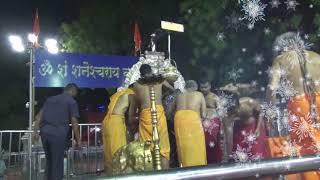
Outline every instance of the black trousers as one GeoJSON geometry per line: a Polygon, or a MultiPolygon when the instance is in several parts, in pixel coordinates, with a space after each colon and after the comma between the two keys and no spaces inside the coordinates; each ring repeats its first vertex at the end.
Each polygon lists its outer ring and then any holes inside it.
{"type": "Polygon", "coordinates": [[[46,172],[47,180],[61,180],[63,179],[64,171],[64,153],[66,140],[66,136],[54,136],[49,134],[43,133],[41,133],[41,138],[46,158],[46,172]]]}

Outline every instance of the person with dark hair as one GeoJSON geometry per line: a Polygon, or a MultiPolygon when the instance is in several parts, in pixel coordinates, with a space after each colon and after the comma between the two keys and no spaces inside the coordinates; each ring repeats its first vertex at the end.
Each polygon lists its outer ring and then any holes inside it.
{"type": "MultiPolygon", "coordinates": [[[[174,89],[162,76],[154,75],[152,72],[151,66],[147,64],[142,64],[140,68],[140,73],[141,77],[134,85],[134,91],[136,96],[136,101],[137,107],[131,106],[129,112],[132,114],[136,112],[136,108],[139,109],[139,138],[140,142],[144,142],[152,139],[152,125],[151,112],[150,107],[151,109],[150,92],[150,84],[152,84],[154,88],[155,96],[156,107],[158,120],[158,129],[160,141],[160,145],[161,163],[163,168],[165,169],[169,167],[170,151],[170,147],[168,133],[167,123],[165,114],[164,109],[162,103],[162,88],[165,87],[173,91],[174,89]]],[[[130,115],[128,116],[134,116],[130,115]]]]}
{"type": "Polygon", "coordinates": [[[76,145],[79,145],[81,141],[79,131],[78,120],[79,116],[78,105],[74,98],[78,92],[78,88],[76,84],[72,83],[66,86],[62,94],[50,97],[46,100],[43,106],[40,111],[37,115],[34,129],[36,133],[40,129],[40,134],[46,158],[46,175],[48,180],[62,180],[64,171],[64,153],[69,127],[69,123],[71,123],[75,135],[76,145]]]}
{"type": "MultiPolygon", "coordinates": [[[[274,48],[277,52],[270,71],[270,79],[267,91],[267,100],[274,106],[287,101],[287,111],[289,115],[287,120],[282,122],[276,121],[276,119],[269,118],[269,122],[283,123],[288,129],[289,138],[291,142],[287,142],[292,144],[297,150],[296,154],[303,155],[317,154],[320,152],[318,145],[320,142],[320,131],[317,125],[320,120],[319,111],[320,113],[320,85],[319,81],[320,73],[320,56],[318,53],[308,50],[308,44],[300,37],[298,33],[288,32],[281,35],[276,39],[274,48]]],[[[281,152],[277,149],[284,149],[285,144],[280,142],[286,142],[287,138],[282,136],[269,138],[269,144],[271,151],[271,155],[275,157],[293,155],[286,152],[281,152]]],[[[302,173],[303,179],[320,179],[320,174],[318,170],[302,173]]],[[[279,133],[282,129],[278,129],[279,133]]],[[[277,129],[277,127],[273,127],[272,128],[277,129]]]]}
{"type": "Polygon", "coordinates": [[[130,85],[131,88],[122,89],[114,94],[110,97],[110,102],[108,106],[108,111],[102,123],[103,137],[103,141],[105,164],[105,172],[108,174],[112,174],[112,165],[113,157],[117,150],[127,144],[127,128],[125,118],[126,113],[128,112],[129,108],[133,101],[132,101],[134,94],[132,89],[133,85],[130,85]]]}
{"type": "Polygon", "coordinates": [[[205,141],[204,131],[202,125],[202,121],[206,116],[206,105],[205,100],[203,94],[197,91],[198,87],[197,83],[193,80],[187,80],[185,87],[185,92],[178,95],[176,105],[176,111],[174,119],[174,125],[178,156],[179,162],[182,167],[205,165],[207,164],[205,141]]]}
{"type": "Polygon", "coordinates": [[[141,77],[143,77],[147,78],[152,76],[153,75],[151,66],[147,64],[143,64],[139,67],[141,68],[139,69],[141,77]]]}

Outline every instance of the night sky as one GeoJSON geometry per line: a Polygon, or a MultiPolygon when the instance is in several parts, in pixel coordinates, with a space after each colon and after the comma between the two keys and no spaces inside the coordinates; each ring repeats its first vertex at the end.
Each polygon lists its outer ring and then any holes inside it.
{"type": "MultiPolygon", "coordinates": [[[[78,5],[79,1],[75,0],[56,0],[52,1],[46,0],[9,0],[3,2],[0,7],[0,37],[1,41],[0,46],[0,62],[1,66],[7,65],[12,66],[20,65],[14,63],[21,63],[27,55],[21,54],[17,54],[11,50],[10,45],[8,41],[8,35],[13,34],[17,34],[22,36],[26,38],[28,33],[32,32],[34,12],[37,7],[39,11],[40,25],[41,30],[40,35],[40,41],[43,41],[45,37],[50,37],[57,38],[59,34],[59,27],[62,22],[69,22],[75,19],[78,15],[79,8],[78,5]],[[16,62],[9,62],[14,61],[16,62]]],[[[0,67],[0,71],[3,67],[0,67]]]]}

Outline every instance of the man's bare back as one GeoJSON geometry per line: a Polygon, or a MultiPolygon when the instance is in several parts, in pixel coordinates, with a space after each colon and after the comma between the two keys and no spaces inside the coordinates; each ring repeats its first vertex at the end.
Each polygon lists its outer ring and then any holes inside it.
{"type": "MultiPolygon", "coordinates": [[[[274,61],[272,68],[272,72],[273,72],[270,84],[269,85],[272,90],[276,89],[278,87],[282,72],[285,72],[285,77],[290,83],[291,81],[295,91],[297,91],[297,95],[301,95],[305,93],[304,91],[302,78],[303,76],[301,72],[299,63],[298,59],[298,55],[296,51],[288,51],[277,57],[274,61]]],[[[316,91],[320,93],[320,82],[319,84],[320,76],[320,55],[314,52],[310,51],[304,51],[305,53],[306,61],[306,65],[307,75],[306,73],[307,81],[305,82],[309,83],[313,82],[315,85],[316,91]]]]}
{"type": "Polygon", "coordinates": [[[198,113],[200,117],[205,118],[206,114],[206,103],[203,94],[197,91],[190,91],[192,92],[187,91],[178,95],[176,105],[176,110],[192,110],[198,113]]]}
{"type": "MultiPolygon", "coordinates": [[[[139,83],[138,81],[134,86],[134,90],[136,94],[136,100],[139,102],[137,102],[142,111],[142,109],[149,108],[151,107],[150,96],[150,90],[149,85],[139,83]]],[[[163,84],[161,83],[157,84],[154,84],[155,98],[156,104],[158,105],[162,105],[162,88],[163,84]]]]}

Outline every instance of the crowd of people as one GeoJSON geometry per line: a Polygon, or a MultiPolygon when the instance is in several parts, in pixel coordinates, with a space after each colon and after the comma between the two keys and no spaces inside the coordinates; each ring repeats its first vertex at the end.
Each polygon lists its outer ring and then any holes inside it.
{"type": "MultiPolygon", "coordinates": [[[[270,79],[264,100],[242,95],[236,85],[229,85],[214,92],[208,77],[203,77],[199,81],[187,80],[183,91],[175,90],[172,85],[161,76],[154,75],[151,66],[147,64],[141,65],[140,72],[141,78],[127,88],[120,90],[111,96],[108,111],[102,123],[105,164],[105,170],[107,174],[111,174],[114,155],[120,148],[135,140],[143,143],[152,140],[152,118],[150,94],[150,83],[154,88],[157,117],[157,124],[160,142],[161,165],[164,170],[170,167],[184,167],[195,166],[226,162],[245,162],[277,157],[314,154],[320,151],[319,111],[320,105],[319,93],[320,89],[320,81],[316,79],[320,76],[320,55],[312,51],[306,50],[297,33],[287,33],[282,35],[275,41],[276,53],[270,72],[270,79]],[[279,132],[279,117],[273,114],[282,114],[281,121],[289,132],[285,133],[279,132]],[[288,86],[283,89],[283,84],[290,86],[294,91],[287,92],[288,86]]],[[[76,141],[80,143],[77,125],[77,118],[79,114],[73,99],[77,92],[75,84],[69,84],[63,94],[49,98],[38,115],[38,126],[46,154],[49,179],[62,179],[63,173],[59,167],[63,167],[63,154],[59,145],[66,136],[66,127],[71,120],[75,133],[76,141]]],[[[304,173],[289,175],[286,179],[320,179],[320,175],[316,170],[304,173]]]]}

